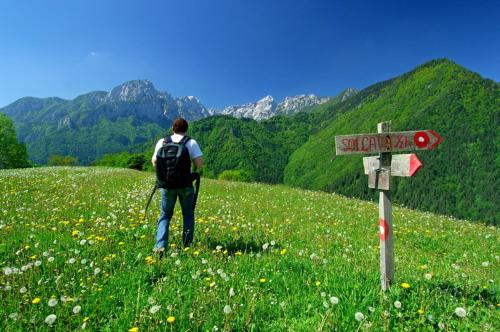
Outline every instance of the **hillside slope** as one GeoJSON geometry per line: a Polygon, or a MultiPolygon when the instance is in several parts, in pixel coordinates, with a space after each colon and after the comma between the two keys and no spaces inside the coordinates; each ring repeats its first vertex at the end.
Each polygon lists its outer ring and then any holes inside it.
{"type": "Polygon", "coordinates": [[[393,131],[432,129],[442,135],[443,141],[435,150],[417,153],[423,164],[423,169],[413,178],[395,178],[393,190],[395,200],[405,205],[461,217],[497,223],[500,219],[500,196],[497,191],[500,186],[500,85],[490,80],[486,80],[448,60],[435,60],[399,77],[369,87],[335,109],[337,116],[327,127],[309,138],[307,142],[293,153],[285,170],[284,183],[294,186],[337,192],[363,198],[375,197],[373,191],[367,188],[367,178],[363,173],[362,156],[335,156],[334,136],[338,135],[376,132],[376,123],[391,120],[393,131]]]}

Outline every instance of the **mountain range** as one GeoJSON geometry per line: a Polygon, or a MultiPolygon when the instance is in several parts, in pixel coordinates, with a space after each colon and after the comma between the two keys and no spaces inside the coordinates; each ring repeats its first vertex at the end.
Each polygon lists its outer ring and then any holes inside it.
{"type": "MultiPolygon", "coordinates": [[[[109,91],[95,91],[79,96],[72,100],[67,100],[55,97],[45,98],[24,97],[1,109],[0,112],[8,116],[14,121],[19,139],[26,144],[31,160],[37,163],[46,163],[49,156],[56,154],[65,155],[72,155],[78,158],[81,163],[88,164],[105,154],[128,150],[138,150],[143,144],[164,132],[175,118],[184,117],[189,121],[193,121],[220,113],[235,116],[263,120],[279,114],[291,115],[316,105],[324,103],[332,98],[320,98],[314,95],[301,95],[294,97],[287,97],[283,102],[276,104],[270,95],[258,101],[239,106],[230,106],[221,111],[205,107],[196,96],[175,97],[166,92],[158,91],[149,80],[133,80],[122,84],[109,91]]],[[[336,98],[346,98],[356,93],[354,89],[348,89],[336,98]]]]}
{"type": "Polygon", "coordinates": [[[107,163],[112,164],[114,152],[124,151],[141,154],[137,160],[147,167],[154,143],[165,131],[173,117],[181,115],[191,120],[189,135],[196,138],[203,150],[206,163],[205,176],[225,178],[229,175],[245,180],[284,184],[297,187],[332,192],[365,199],[376,199],[376,192],[368,188],[361,156],[335,156],[334,136],[376,132],[377,123],[390,120],[392,131],[434,130],[444,139],[435,150],[417,152],[424,166],[414,178],[392,178],[391,191],[394,202],[415,208],[496,224],[500,218],[498,189],[500,185],[500,84],[471,71],[447,59],[438,59],[427,62],[402,75],[372,85],[360,91],[349,91],[327,100],[314,96],[299,96],[276,103],[270,95],[257,102],[227,108],[219,112],[205,108],[195,97],[176,98],[158,91],[148,81],[130,81],[108,92],[93,92],[70,101],[54,98],[24,98],[0,110],[13,119],[18,135],[27,146],[31,159],[43,163],[48,156],[56,154],[77,156],[84,165],[108,153],[107,163]],[[301,105],[298,112],[285,110],[289,105],[301,105]],[[306,98],[316,104],[310,107],[306,98]]]}

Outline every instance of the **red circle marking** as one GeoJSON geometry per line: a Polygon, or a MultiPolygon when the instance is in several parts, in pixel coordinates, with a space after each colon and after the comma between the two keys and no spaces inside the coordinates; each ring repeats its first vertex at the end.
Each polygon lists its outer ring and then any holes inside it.
{"type": "Polygon", "coordinates": [[[379,219],[379,233],[380,239],[381,241],[385,241],[388,235],[389,231],[389,227],[387,223],[384,219],[379,219]]]}
{"type": "Polygon", "coordinates": [[[414,135],[414,142],[416,146],[420,148],[424,148],[429,144],[430,140],[430,138],[426,132],[422,131],[418,132],[414,135]]]}

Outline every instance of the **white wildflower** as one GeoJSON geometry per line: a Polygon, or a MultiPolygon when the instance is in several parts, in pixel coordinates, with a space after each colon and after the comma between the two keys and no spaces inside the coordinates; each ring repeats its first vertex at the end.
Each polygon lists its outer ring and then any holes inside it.
{"type": "Polygon", "coordinates": [[[45,323],[49,325],[51,325],[55,322],[56,318],[57,318],[55,314],[52,314],[48,315],[45,319],[45,323]]]}
{"type": "Polygon", "coordinates": [[[360,312],[356,312],[355,315],[355,319],[358,321],[363,321],[364,319],[364,315],[360,312]]]}
{"type": "Polygon", "coordinates": [[[338,304],[339,303],[339,299],[337,297],[333,296],[331,297],[330,298],[330,302],[334,305],[338,304]]]}
{"type": "Polygon", "coordinates": [[[457,307],[455,310],[455,315],[456,315],[461,318],[467,317],[466,316],[467,314],[466,309],[465,309],[461,307],[457,307]]]}
{"type": "Polygon", "coordinates": [[[58,301],[58,300],[54,298],[50,298],[52,299],[49,299],[48,304],[48,306],[53,307],[57,305],[58,301]]]}
{"type": "Polygon", "coordinates": [[[395,301],[394,303],[394,307],[398,309],[399,309],[403,306],[402,305],[400,301],[395,301]]]}
{"type": "Polygon", "coordinates": [[[78,305],[74,307],[73,308],[72,310],[74,314],[78,314],[81,310],[81,306],[78,305]]]}
{"type": "Polygon", "coordinates": [[[231,307],[229,305],[225,305],[224,309],[223,310],[225,314],[230,314],[232,311],[231,307]]]}
{"type": "Polygon", "coordinates": [[[152,314],[154,314],[158,312],[161,308],[161,306],[159,305],[155,305],[151,307],[149,311],[152,314]]]}

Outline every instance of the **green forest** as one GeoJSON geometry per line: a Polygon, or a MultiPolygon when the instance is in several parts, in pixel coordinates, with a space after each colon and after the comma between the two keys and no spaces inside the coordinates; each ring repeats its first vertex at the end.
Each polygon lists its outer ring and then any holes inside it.
{"type": "Polygon", "coordinates": [[[0,169],[17,168],[22,168],[27,167],[30,165],[26,148],[24,144],[18,142],[14,126],[11,120],[0,112],[0,169]]]}

